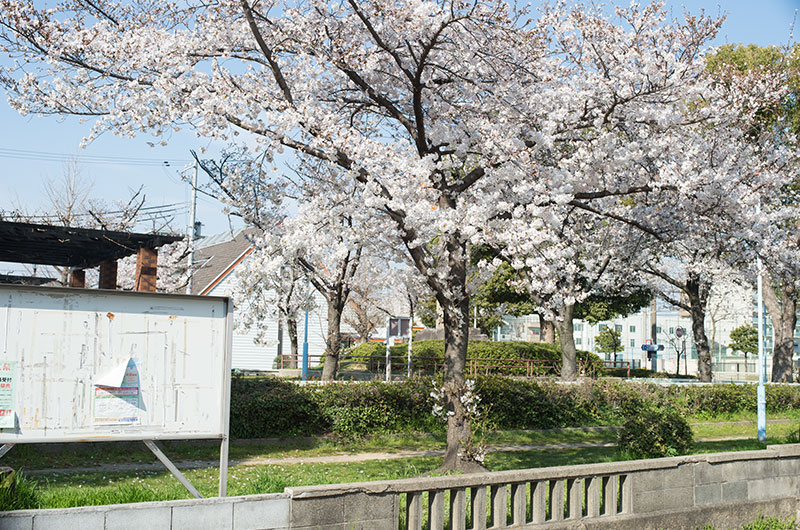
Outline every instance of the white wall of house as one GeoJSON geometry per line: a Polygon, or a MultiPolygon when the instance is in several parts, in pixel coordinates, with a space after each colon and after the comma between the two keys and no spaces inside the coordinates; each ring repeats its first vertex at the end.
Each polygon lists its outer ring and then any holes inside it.
{"type": "MultiPolygon", "coordinates": [[[[279,360],[281,354],[290,355],[290,346],[288,332],[285,321],[279,326],[277,318],[270,318],[267,324],[267,332],[261,343],[255,341],[257,333],[253,331],[244,331],[236,330],[232,340],[233,344],[232,365],[234,369],[271,372],[280,369],[279,360]],[[279,337],[279,331],[282,327],[283,341],[279,337]],[[282,352],[280,346],[282,342],[283,348],[282,352]]],[[[309,314],[308,340],[312,366],[316,363],[315,356],[321,356],[325,350],[325,338],[327,326],[327,312],[325,298],[312,288],[309,293],[314,299],[316,306],[309,314]]],[[[209,291],[208,295],[221,296],[232,296],[234,288],[236,269],[209,291]]],[[[302,355],[302,348],[304,337],[304,312],[298,313],[298,353],[302,355]]]]}

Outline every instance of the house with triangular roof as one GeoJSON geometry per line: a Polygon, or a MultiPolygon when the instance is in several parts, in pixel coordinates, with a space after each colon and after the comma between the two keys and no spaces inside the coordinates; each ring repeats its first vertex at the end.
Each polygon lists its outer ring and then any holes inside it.
{"type": "MultiPolygon", "coordinates": [[[[191,293],[198,295],[233,296],[235,285],[237,268],[248,259],[254,248],[252,241],[259,233],[258,229],[246,228],[207,237],[196,242],[196,247],[194,260],[195,264],[191,293]]],[[[277,372],[281,369],[281,357],[290,355],[289,337],[285,323],[276,318],[266,324],[267,333],[257,341],[255,331],[234,330],[233,340],[232,367],[243,371],[277,372]]],[[[315,309],[309,312],[308,337],[309,353],[312,367],[325,352],[325,336],[327,329],[326,303],[323,297],[311,287],[309,292],[316,302],[315,309]]],[[[298,339],[301,352],[305,328],[304,314],[298,316],[298,339]]],[[[285,363],[289,359],[284,357],[285,363]]]]}

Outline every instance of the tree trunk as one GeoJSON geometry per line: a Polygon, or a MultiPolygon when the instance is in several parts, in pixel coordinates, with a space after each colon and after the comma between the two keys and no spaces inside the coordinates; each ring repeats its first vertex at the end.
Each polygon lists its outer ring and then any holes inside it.
{"type": "Polygon", "coordinates": [[[561,378],[567,381],[571,381],[577,379],[577,355],[574,340],[574,329],[573,324],[574,304],[563,304],[560,310],[560,320],[557,321],[559,344],[560,342],[562,357],[561,378]]]}
{"type": "Polygon", "coordinates": [[[296,368],[298,364],[298,334],[296,317],[292,316],[287,318],[287,324],[290,346],[290,354],[288,368],[296,368]]]}
{"type": "Polygon", "coordinates": [[[542,342],[552,344],[556,344],[556,339],[555,326],[553,322],[548,320],[544,319],[543,314],[538,314],[540,323],[541,337],[542,342]]]}
{"type": "Polygon", "coordinates": [[[466,260],[467,252],[464,244],[448,244],[449,256],[449,285],[450,293],[437,293],[437,299],[441,308],[444,328],[445,345],[443,382],[445,405],[447,413],[447,443],[444,461],[439,470],[459,470],[465,472],[487,471],[485,467],[471,456],[468,450],[472,439],[472,429],[462,399],[467,391],[464,373],[466,362],[470,322],[469,305],[470,300],[467,291],[466,260]]]}
{"type": "Polygon", "coordinates": [[[341,344],[341,336],[340,331],[342,311],[342,304],[337,297],[332,297],[328,299],[327,308],[327,314],[328,318],[326,344],[326,348],[322,376],[322,381],[331,381],[335,380],[338,370],[339,353],[341,344]]]}
{"type": "Polygon", "coordinates": [[[708,340],[704,326],[706,307],[709,291],[708,286],[695,275],[690,274],[686,284],[686,292],[689,302],[693,336],[698,358],[698,377],[701,382],[711,382],[712,378],[711,363],[711,358],[708,340]]]}
{"type": "Polygon", "coordinates": [[[764,283],[764,301],[772,323],[774,343],[773,350],[773,361],[771,382],[793,382],[793,365],[792,360],[794,349],[794,342],[793,335],[797,320],[796,312],[797,308],[796,292],[793,287],[785,282],[778,283],[780,290],[780,300],[769,277],[765,274],[764,283]]]}

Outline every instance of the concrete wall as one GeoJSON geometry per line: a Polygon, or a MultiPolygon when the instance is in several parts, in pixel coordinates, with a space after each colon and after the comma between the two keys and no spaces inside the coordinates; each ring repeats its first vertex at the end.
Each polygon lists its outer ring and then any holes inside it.
{"type": "Polygon", "coordinates": [[[110,529],[137,528],[194,529],[229,529],[418,530],[424,527],[440,530],[448,523],[451,530],[498,528],[612,528],[637,530],[650,528],[691,529],[711,524],[718,528],[736,528],[762,515],[786,517],[798,516],[800,488],[800,444],[771,446],[761,451],[699,455],[670,458],[387,481],[289,488],[281,494],[49,510],[28,510],[0,514],[0,529],[42,530],[51,528],[110,529]]]}
{"type": "Polygon", "coordinates": [[[121,530],[125,529],[138,530],[146,529],[171,530],[262,530],[285,529],[289,527],[290,500],[287,494],[270,494],[264,495],[128,504],[45,510],[22,510],[0,514],[0,530],[121,530]]]}

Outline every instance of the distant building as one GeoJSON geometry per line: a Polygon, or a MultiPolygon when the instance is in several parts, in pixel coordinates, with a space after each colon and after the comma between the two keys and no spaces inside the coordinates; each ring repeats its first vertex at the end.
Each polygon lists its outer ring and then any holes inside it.
{"type": "MultiPolygon", "coordinates": [[[[757,371],[756,356],[748,354],[747,363],[743,354],[730,349],[730,333],[734,328],[746,324],[757,325],[755,292],[734,284],[714,288],[709,301],[706,315],[705,328],[711,351],[712,361],[712,372],[715,380],[755,380],[757,371]]],[[[656,314],[656,329],[657,343],[664,345],[664,350],[657,353],[657,366],[659,371],[695,375],[697,371],[697,351],[693,341],[691,320],[688,313],[659,299],[656,314]],[[686,358],[681,356],[678,368],[678,354],[683,351],[685,346],[686,358]],[[684,337],[678,337],[677,328],[684,328],[684,337]]],[[[616,360],[629,362],[632,368],[651,368],[646,354],[641,346],[651,339],[651,312],[648,306],[636,314],[599,323],[595,325],[576,319],[574,323],[575,348],[595,352],[595,339],[604,327],[612,327],[620,332],[622,351],[616,355],[616,360]]],[[[494,340],[513,340],[538,341],[541,332],[537,315],[527,315],[522,317],[504,316],[502,325],[496,329],[494,340]]],[[[773,334],[770,320],[766,317],[765,336],[765,350],[767,354],[767,374],[771,372],[771,353],[773,345],[773,334]]],[[[800,327],[794,331],[796,343],[800,337],[800,327]]],[[[598,354],[609,360],[614,360],[610,354],[598,354]]]]}

